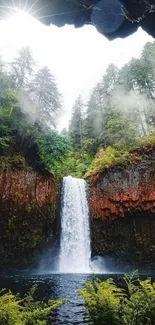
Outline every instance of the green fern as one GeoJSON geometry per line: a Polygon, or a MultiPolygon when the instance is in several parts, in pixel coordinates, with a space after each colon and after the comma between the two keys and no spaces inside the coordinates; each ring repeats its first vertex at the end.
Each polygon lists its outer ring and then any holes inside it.
{"type": "Polygon", "coordinates": [[[37,285],[34,285],[23,299],[21,299],[19,294],[13,295],[11,291],[7,292],[6,293],[4,289],[0,291],[0,325],[46,325],[48,321],[50,315],[52,311],[61,305],[64,301],[64,299],[56,301],[50,300],[46,303],[42,301],[35,301],[34,296],[37,289],[37,285]]]}
{"type": "Polygon", "coordinates": [[[80,289],[79,292],[83,297],[85,302],[86,309],[93,324],[98,325],[155,325],[155,283],[152,283],[150,278],[140,281],[138,271],[136,271],[131,274],[125,274],[123,278],[124,284],[125,289],[117,287],[113,279],[108,279],[105,281],[96,280],[91,282],[90,281],[86,283],[84,289],[80,289]]]}

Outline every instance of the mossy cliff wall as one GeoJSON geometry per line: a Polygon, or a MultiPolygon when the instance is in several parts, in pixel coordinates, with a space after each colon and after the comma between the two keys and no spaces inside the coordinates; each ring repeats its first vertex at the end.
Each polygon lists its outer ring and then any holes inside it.
{"type": "Polygon", "coordinates": [[[31,169],[27,171],[23,170],[7,170],[9,171],[0,170],[0,270],[8,266],[20,268],[27,266],[33,266],[37,265],[38,259],[41,253],[53,243],[59,230],[59,218],[58,218],[60,203],[60,180],[47,172],[46,175],[42,175],[31,169]]]}
{"type": "Polygon", "coordinates": [[[90,181],[89,203],[90,207],[91,230],[92,244],[92,255],[113,256],[118,266],[124,265],[130,268],[138,267],[144,270],[155,271],[155,148],[147,151],[143,151],[139,162],[122,167],[116,166],[106,170],[102,173],[93,176],[90,181]]]}

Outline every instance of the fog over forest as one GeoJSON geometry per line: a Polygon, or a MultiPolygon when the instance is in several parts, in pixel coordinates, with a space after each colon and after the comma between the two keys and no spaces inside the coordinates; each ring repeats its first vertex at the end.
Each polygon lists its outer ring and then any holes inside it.
{"type": "Polygon", "coordinates": [[[153,40],[150,36],[140,29],[133,35],[125,39],[117,39],[111,42],[97,32],[93,26],[86,26],[82,28],[76,29],[72,26],[65,26],[61,28],[52,25],[48,27],[42,24],[23,12],[22,14],[17,14],[5,21],[0,21],[0,47],[2,56],[5,61],[11,61],[17,55],[17,51],[23,46],[30,46],[34,57],[39,65],[43,66],[47,65],[56,78],[59,88],[64,100],[64,113],[60,119],[58,128],[61,130],[68,124],[71,114],[71,109],[77,97],[81,95],[85,102],[88,98],[91,90],[101,78],[109,64],[113,63],[120,68],[125,64],[133,57],[139,57],[146,42],[153,40]]]}

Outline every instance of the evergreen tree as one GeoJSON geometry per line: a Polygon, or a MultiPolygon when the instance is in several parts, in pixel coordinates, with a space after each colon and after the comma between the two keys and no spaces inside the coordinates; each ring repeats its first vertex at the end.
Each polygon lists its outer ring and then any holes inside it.
{"type": "Polygon", "coordinates": [[[115,65],[111,64],[110,64],[107,69],[104,76],[103,76],[101,84],[102,84],[102,94],[111,95],[113,94],[119,77],[119,70],[115,65]]]}
{"type": "Polygon", "coordinates": [[[117,87],[119,75],[119,70],[115,65],[111,64],[110,64],[107,69],[104,75],[100,84],[100,93],[103,109],[104,112],[110,113],[112,110],[111,100],[117,90],[117,87]]]}
{"type": "Polygon", "coordinates": [[[61,130],[61,135],[65,136],[63,137],[68,137],[68,132],[66,128],[63,128],[62,132],[61,130]]]}
{"type": "MultiPolygon", "coordinates": [[[[139,59],[132,59],[127,65],[122,68],[120,75],[119,84],[120,88],[119,90],[122,95],[122,98],[128,96],[128,100],[126,104],[126,108],[129,106],[130,115],[131,114],[135,120],[139,121],[139,127],[141,130],[142,135],[146,135],[155,124],[155,104],[153,96],[154,96],[154,90],[155,74],[153,77],[153,64],[151,69],[146,63],[143,56],[139,59]],[[130,104],[133,99],[132,107],[130,104]]],[[[151,64],[149,61],[149,65],[151,64]]]]}
{"type": "Polygon", "coordinates": [[[41,124],[45,126],[50,126],[48,127],[54,126],[55,128],[55,122],[56,114],[61,108],[61,96],[56,85],[55,79],[54,77],[47,66],[42,67],[44,68],[39,69],[31,85],[31,97],[36,104],[37,108],[36,117],[41,124]]]}
{"type": "Polygon", "coordinates": [[[84,136],[85,138],[94,139],[98,137],[102,131],[103,127],[103,113],[102,100],[101,85],[99,82],[94,89],[93,89],[89,99],[87,105],[86,117],[84,121],[84,129],[83,127],[84,136]]]}
{"type": "Polygon", "coordinates": [[[102,134],[100,136],[100,142],[101,144],[105,144],[106,142],[106,146],[116,146],[114,145],[121,146],[125,146],[130,144],[134,142],[136,136],[137,138],[138,134],[138,131],[136,121],[135,123],[124,116],[118,111],[113,111],[109,116],[102,134]]]}
{"type": "Polygon", "coordinates": [[[29,47],[22,47],[18,54],[18,57],[13,60],[11,64],[10,76],[12,87],[18,91],[19,91],[24,88],[29,88],[30,80],[30,78],[32,78],[34,70],[34,68],[36,64],[35,60],[33,59],[31,51],[29,47]]]}
{"type": "Polygon", "coordinates": [[[93,90],[89,100],[87,104],[87,114],[86,118],[84,122],[84,131],[85,139],[96,139],[96,144],[95,142],[94,150],[99,144],[103,144],[106,148],[107,143],[106,130],[106,125],[110,115],[113,113],[112,99],[117,88],[117,82],[119,74],[118,68],[111,64],[107,69],[105,74],[103,77],[101,82],[97,84],[97,85],[93,90]]]}
{"type": "Polygon", "coordinates": [[[143,69],[145,72],[145,74],[143,76],[144,80],[143,81],[145,80],[145,91],[147,92],[147,96],[154,99],[155,97],[155,54],[155,42],[153,43],[147,42],[143,49],[141,59],[140,59],[143,63],[143,69]]]}
{"type": "Polygon", "coordinates": [[[69,126],[69,136],[71,140],[71,142],[75,150],[80,150],[80,151],[83,156],[83,130],[82,132],[83,124],[82,114],[83,108],[83,102],[80,96],[76,99],[76,100],[72,110],[72,115],[71,120],[69,126]]]}

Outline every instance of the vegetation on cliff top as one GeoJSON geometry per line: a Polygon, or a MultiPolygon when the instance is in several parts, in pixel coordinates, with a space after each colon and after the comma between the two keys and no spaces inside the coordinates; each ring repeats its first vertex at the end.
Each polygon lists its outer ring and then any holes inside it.
{"type": "Polygon", "coordinates": [[[155,321],[155,283],[152,283],[150,278],[144,280],[140,280],[137,272],[135,272],[130,275],[124,275],[123,279],[122,288],[117,287],[117,286],[112,278],[102,281],[96,279],[92,282],[90,281],[86,283],[84,289],[78,290],[84,299],[87,311],[93,324],[98,325],[154,325],[155,321]]]}
{"type": "Polygon", "coordinates": [[[80,96],[77,99],[73,108],[68,132],[65,132],[73,145],[74,150],[66,160],[66,165],[71,174],[78,176],[89,176],[95,173],[101,172],[105,169],[117,165],[125,165],[133,161],[137,161],[140,159],[139,148],[143,148],[155,145],[155,67],[155,43],[147,43],[145,46],[139,59],[133,59],[120,70],[112,64],[108,67],[101,81],[94,87],[86,104],[84,104],[80,96]]]}
{"type": "Polygon", "coordinates": [[[146,151],[155,150],[155,131],[153,131],[147,136],[143,137],[135,138],[133,144],[125,147],[118,147],[117,144],[112,146],[108,146],[105,150],[103,148],[99,149],[88,170],[85,174],[84,177],[86,178],[94,175],[98,173],[102,173],[105,169],[117,166],[124,167],[130,164],[137,163],[141,161],[142,161],[143,157],[142,158],[143,151],[146,151]]]}
{"type": "Polygon", "coordinates": [[[18,167],[26,168],[30,166],[41,171],[46,169],[58,175],[71,175],[79,177],[86,177],[102,171],[107,168],[117,165],[125,165],[131,162],[137,162],[141,158],[137,151],[142,147],[150,145],[154,146],[155,140],[155,72],[154,65],[155,43],[146,43],[140,59],[133,59],[121,69],[111,64],[107,69],[101,81],[94,87],[86,104],[79,95],[73,107],[68,132],[65,128],[60,135],[55,128],[62,105],[62,99],[53,76],[48,67],[38,68],[29,48],[22,48],[12,63],[6,66],[1,61],[0,68],[0,162],[1,168],[18,167]]]}

